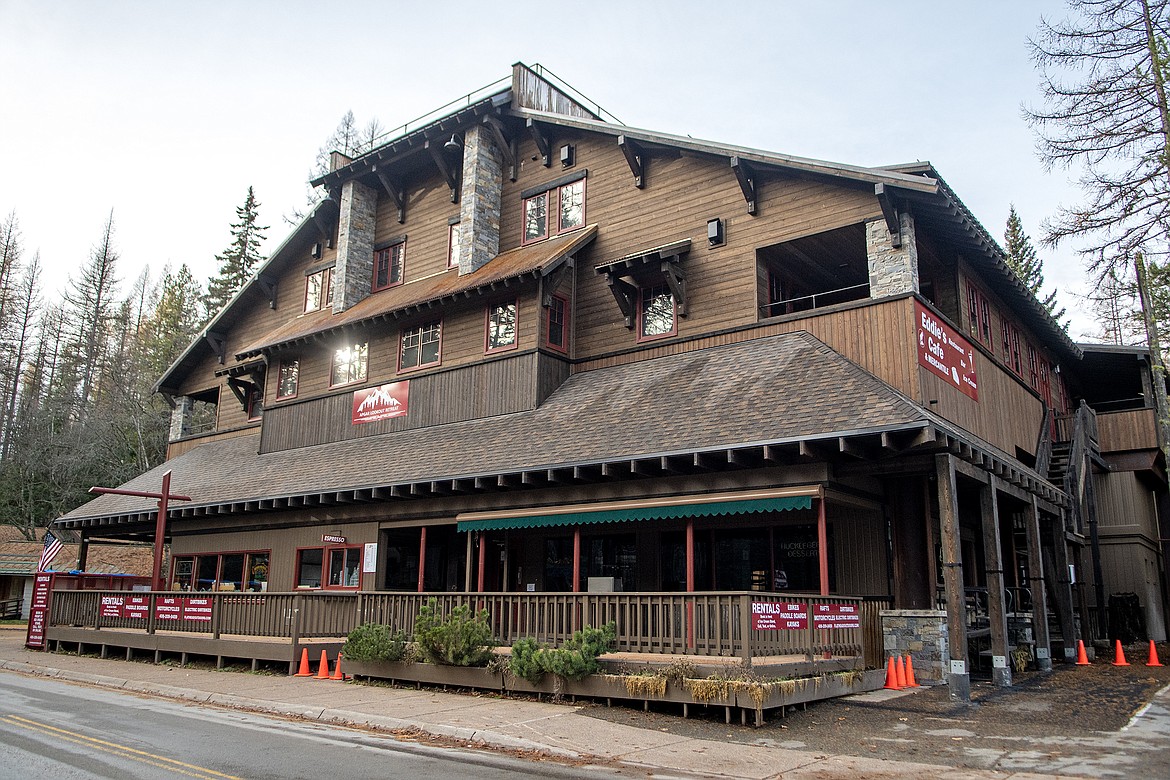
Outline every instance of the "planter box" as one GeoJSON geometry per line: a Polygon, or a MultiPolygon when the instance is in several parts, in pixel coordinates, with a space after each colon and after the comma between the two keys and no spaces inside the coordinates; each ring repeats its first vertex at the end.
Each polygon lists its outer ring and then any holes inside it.
{"type": "Polygon", "coordinates": [[[343,671],[350,675],[407,682],[415,682],[431,685],[444,685],[500,691],[504,689],[502,675],[483,667],[465,667],[438,665],[426,663],[411,663],[376,661],[367,662],[343,660],[343,671]]]}

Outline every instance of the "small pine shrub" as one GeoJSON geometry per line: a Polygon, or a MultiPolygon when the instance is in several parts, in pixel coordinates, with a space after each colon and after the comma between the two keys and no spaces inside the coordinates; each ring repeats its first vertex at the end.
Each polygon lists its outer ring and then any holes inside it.
{"type": "Polygon", "coordinates": [[[418,650],[427,661],[435,664],[459,666],[485,666],[491,657],[492,638],[486,609],[473,616],[469,607],[465,605],[455,607],[447,618],[442,617],[436,599],[430,599],[420,610],[415,622],[415,641],[418,650]]]}
{"type": "Polygon", "coordinates": [[[579,680],[589,675],[597,673],[601,668],[598,657],[611,649],[616,637],[615,625],[611,623],[601,628],[586,627],[574,633],[571,639],[559,648],[542,647],[532,638],[519,639],[513,646],[510,669],[515,675],[536,683],[544,673],[551,673],[565,680],[579,680]]]}
{"type": "Polygon", "coordinates": [[[356,661],[400,661],[405,656],[408,644],[407,636],[403,630],[393,635],[388,626],[367,622],[350,632],[341,651],[345,659],[356,661]]]}
{"type": "Polygon", "coordinates": [[[512,645],[508,667],[510,672],[517,677],[524,678],[535,685],[544,674],[545,670],[541,663],[541,657],[542,649],[535,639],[526,637],[518,640],[512,645]]]}

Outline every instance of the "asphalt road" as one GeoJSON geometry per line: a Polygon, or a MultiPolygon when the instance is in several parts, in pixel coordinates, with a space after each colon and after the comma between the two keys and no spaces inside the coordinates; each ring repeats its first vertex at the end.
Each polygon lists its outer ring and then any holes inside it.
{"type": "Polygon", "coordinates": [[[596,767],[569,768],[528,762],[507,756],[405,743],[392,736],[158,700],[45,680],[0,673],[0,779],[41,777],[62,780],[81,778],[153,779],[183,777],[210,780],[285,778],[319,780],[337,778],[409,778],[415,780],[436,778],[599,777],[614,776],[596,767]]]}

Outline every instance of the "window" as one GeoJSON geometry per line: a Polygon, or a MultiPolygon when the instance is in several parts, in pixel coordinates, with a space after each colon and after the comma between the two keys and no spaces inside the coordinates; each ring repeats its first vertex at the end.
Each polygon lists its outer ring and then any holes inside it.
{"type": "Polygon", "coordinates": [[[298,550],[295,587],[300,589],[313,588],[350,588],[355,589],[360,586],[362,555],[363,550],[362,546],[346,546],[344,547],[328,547],[306,548],[298,550]]]}
{"type": "Polygon", "coordinates": [[[186,591],[267,591],[270,555],[268,551],[244,551],[240,552],[206,554],[175,557],[172,570],[171,589],[186,591]]]}
{"type": "Polygon", "coordinates": [[[675,325],[675,304],[669,288],[665,283],[651,287],[640,288],[640,301],[638,311],[638,340],[650,339],[674,334],[676,330],[675,325]]]}
{"type": "Polygon", "coordinates": [[[1005,319],[1002,324],[1003,348],[1003,359],[1006,366],[1019,376],[1023,377],[1023,369],[1021,356],[1019,331],[1005,319]]]}
{"type": "Polygon", "coordinates": [[[347,547],[329,549],[328,583],[330,587],[349,588],[359,588],[362,551],[362,547],[347,547]]]}
{"type": "Polygon", "coordinates": [[[1029,376],[1030,385],[1034,388],[1039,389],[1040,385],[1039,374],[1039,363],[1038,354],[1035,348],[1031,343],[1026,343],[1027,349],[1029,376]]]}
{"type": "Polygon", "coordinates": [[[304,309],[305,313],[319,310],[332,305],[332,268],[326,268],[307,275],[306,280],[305,305],[304,309]]]}
{"type": "Polygon", "coordinates": [[[441,328],[441,321],[433,321],[402,332],[399,370],[408,370],[440,362],[441,328]]]}
{"type": "Polygon", "coordinates": [[[403,283],[405,245],[405,241],[400,241],[392,245],[375,251],[374,256],[374,268],[372,282],[372,290],[374,293],[403,283]]]}
{"type": "Polygon", "coordinates": [[[546,343],[550,348],[563,352],[568,352],[568,300],[560,295],[554,295],[546,311],[546,343]]]}
{"type": "Polygon", "coordinates": [[[296,396],[298,391],[299,371],[299,360],[290,360],[288,361],[281,361],[278,376],[278,384],[276,394],[277,399],[291,398],[296,396]]]}
{"type": "Polygon", "coordinates": [[[975,286],[968,282],[968,328],[972,336],[990,349],[994,347],[992,337],[991,314],[990,306],[986,298],[975,286]]]}
{"type": "Polygon", "coordinates": [[[514,301],[489,306],[487,310],[486,339],[485,351],[490,352],[514,348],[517,344],[517,305],[514,301]]]}
{"type": "Polygon", "coordinates": [[[574,173],[575,180],[564,183],[551,182],[546,189],[533,192],[523,197],[523,232],[522,243],[526,244],[580,228],[585,225],[585,208],[586,194],[585,179],[574,173]]]}
{"type": "Polygon", "coordinates": [[[456,268],[459,266],[460,248],[460,236],[459,221],[449,225],[448,267],[449,268],[456,268]]]}
{"type": "Polygon", "coordinates": [[[322,583],[323,548],[312,548],[298,551],[297,572],[296,580],[294,584],[296,588],[320,588],[322,583]]]}
{"type": "Polygon", "coordinates": [[[367,342],[358,344],[348,345],[336,350],[333,357],[330,380],[330,387],[362,381],[366,380],[368,347],[367,342]]]}
{"type": "Polygon", "coordinates": [[[261,418],[263,409],[263,390],[259,387],[255,385],[250,385],[245,397],[245,410],[249,421],[257,420],[261,418]]]}

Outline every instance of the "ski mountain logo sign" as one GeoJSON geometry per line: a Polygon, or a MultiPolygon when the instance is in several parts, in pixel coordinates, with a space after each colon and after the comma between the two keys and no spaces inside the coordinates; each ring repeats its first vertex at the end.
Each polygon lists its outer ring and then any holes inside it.
{"type": "Polygon", "coordinates": [[[353,395],[351,423],[355,425],[403,416],[407,415],[409,381],[402,381],[355,391],[353,395]]]}

